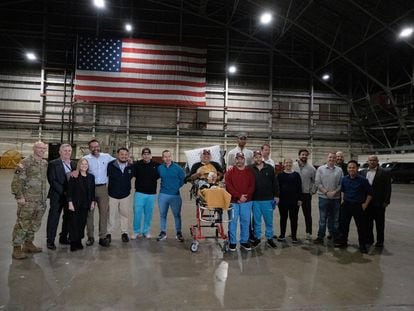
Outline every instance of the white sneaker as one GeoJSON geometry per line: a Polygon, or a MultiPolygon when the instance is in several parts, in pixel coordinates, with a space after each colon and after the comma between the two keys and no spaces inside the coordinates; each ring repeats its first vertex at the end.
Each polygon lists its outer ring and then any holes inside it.
{"type": "Polygon", "coordinates": [[[137,234],[133,233],[130,237],[132,239],[138,239],[142,238],[142,234],[137,234]]]}
{"type": "Polygon", "coordinates": [[[312,240],[312,237],[310,233],[307,233],[306,236],[306,240],[312,240]]]}
{"type": "Polygon", "coordinates": [[[150,239],[151,237],[151,235],[149,234],[143,234],[143,238],[150,239]]]}

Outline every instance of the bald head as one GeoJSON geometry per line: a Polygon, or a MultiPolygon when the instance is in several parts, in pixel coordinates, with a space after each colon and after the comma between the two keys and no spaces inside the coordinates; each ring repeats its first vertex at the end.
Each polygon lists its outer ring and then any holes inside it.
{"type": "Polygon", "coordinates": [[[376,169],[374,168],[378,167],[378,163],[379,161],[377,156],[375,155],[370,155],[368,158],[368,165],[369,169],[376,169]]]}
{"type": "Polygon", "coordinates": [[[342,151],[337,151],[335,155],[336,155],[336,164],[338,165],[342,165],[344,162],[344,155],[342,151]]]}

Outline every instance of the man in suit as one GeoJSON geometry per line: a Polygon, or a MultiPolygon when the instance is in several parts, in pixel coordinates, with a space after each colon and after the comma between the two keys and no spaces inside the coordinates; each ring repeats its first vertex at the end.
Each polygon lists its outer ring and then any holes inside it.
{"type": "Polygon", "coordinates": [[[63,209],[62,230],[60,234],[59,243],[64,244],[69,244],[68,237],[68,205],[67,198],[68,174],[76,168],[76,162],[71,160],[72,148],[70,144],[62,144],[59,149],[59,153],[60,157],[49,162],[47,170],[47,177],[50,187],[48,194],[48,198],[50,199],[50,207],[47,222],[47,248],[53,250],[57,249],[54,243],[61,213],[63,209]]]}
{"type": "Polygon", "coordinates": [[[384,242],[385,212],[386,207],[390,204],[391,192],[391,179],[390,174],[378,165],[378,157],[374,155],[368,156],[368,169],[362,172],[362,175],[367,178],[373,190],[373,198],[366,211],[367,235],[367,244],[373,244],[374,242],[373,225],[375,220],[377,236],[375,247],[379,248],[383,248],[384,242]]]}

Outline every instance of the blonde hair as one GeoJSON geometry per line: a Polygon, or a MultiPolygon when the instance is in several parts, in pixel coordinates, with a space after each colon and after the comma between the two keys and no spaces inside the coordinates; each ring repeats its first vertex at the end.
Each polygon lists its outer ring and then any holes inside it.
{"type": "Polygon", "coordinates": [[[88,164],[88,168],[87,173],[89,170],[89,164],[87,160],[83,158],[82,158],[78,160],[76,168],[76,171],[80,172],[80,167],[83,162],[86,162],[88,164]]]}

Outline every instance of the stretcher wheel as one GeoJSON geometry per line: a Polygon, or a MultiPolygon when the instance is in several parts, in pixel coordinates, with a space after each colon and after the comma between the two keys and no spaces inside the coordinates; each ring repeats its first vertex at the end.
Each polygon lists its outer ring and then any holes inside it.
{"type": "Polygon", "coordinates": [[[227,240],[223,242],[222,252],[225,253],[229,251],[229,243],[227,240]]]}
{"type": "Polygon", "coordinates": [[[193,243],[192,241],[191,247],[192,248],[190,248],[192,252],[197,252],[198,250],[199,243],[198,241],[194,241],[193,243]]]}

